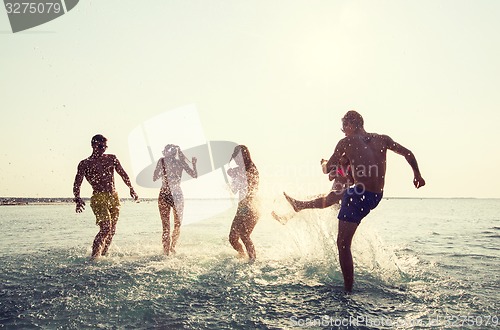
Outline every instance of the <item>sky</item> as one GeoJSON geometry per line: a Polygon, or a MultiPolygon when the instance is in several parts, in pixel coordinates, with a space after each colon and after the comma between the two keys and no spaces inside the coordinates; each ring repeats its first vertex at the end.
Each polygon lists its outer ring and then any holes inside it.
{"type": "MultiPolygon", "coordinates": [[[[210,0],[93,1],[87,0],[57,19],[22,32],[12,33],[5,8],[0,9],[0,140],[0,197],[72,197],[72,186],[78,162],[91,154],[90,138],[99,133],[108,137],[108,152],[116,155],[131,177],[140,197],[155,198],[159,189],[141,187],[136,183],[129,137],[133,130],[149,119],[186,106],[195,107],[204,138],[247,144],[260,173],[267,196],[279,196],[283,190],[297,197],[327,192],[331,184],[321,172],[319,160],[330,157],[342,135],[340,118],[352,108],[363,114],[366,130],[389,135],[416,155],[426,186],[418,190],[412,185],[413,173],[403,157],[389,153],[385,193],[387,197],[438,198],[458,197],[500,198],[499,154],[500,90],[500,2],[495,0],[351,1],[290,0],[286,1],[210,0]]],[[[165,131],[175,126],[186,137],[201,133],[188,126],[165,122],[165,131]]],[[[116,185],[121,197],[128,196],[128,190],[117,176],[116,185]]],[[[81,197],[91,196],[91,187],[84,181],[81,197]]]]}

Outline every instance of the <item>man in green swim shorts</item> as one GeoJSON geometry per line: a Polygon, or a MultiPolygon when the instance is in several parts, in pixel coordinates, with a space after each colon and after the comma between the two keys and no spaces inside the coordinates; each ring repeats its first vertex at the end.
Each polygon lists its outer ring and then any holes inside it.
{"type": "Polygon", "coordinates": [[[84,178],[89,182],[93,189],[93,194],[91,198],[91,207],[96,217],[96,224],[99,225],[100,229],[93,242],[91,259],[95,259],[106,254],[116,230],[116,225],[118,220],[120,203],[118,195],[115,189],[114,176],[114,170],[122,177],[124,182],[130,189],[130,194],[133,199],[137,201],[138,197],[133,188],[129,178],[116,156],[104,153],[107,148],[107,139],[101,135],[96,135],[91,139],[91,144],[93,151],[91,155],[79,163],[73,187],[74,199],[76,206],[76,212],[81,213],[84,209],[85,203],[80,197],[80,188],[84,178]]]}

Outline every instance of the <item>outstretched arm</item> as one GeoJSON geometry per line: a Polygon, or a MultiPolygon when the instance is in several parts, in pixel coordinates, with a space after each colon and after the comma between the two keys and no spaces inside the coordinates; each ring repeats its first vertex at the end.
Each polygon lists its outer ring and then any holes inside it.
{"type": "Polygon", "coordinates": [[[130,179],[128,175],[123,168],[117,158],[115,158],[114,161],[115,169],[116,171],[121,177],[124,182],[130,190],[130,195],[134,200],[138,200],[138,196],[135,191],[131,183],[130,179]]]}
{"type": "Polygon", "coordinates": [[[422,177],[420,172],[416,158],[412,152],[408,149],[397,143],[390,138],[391,137],[386,136],[387,146],[388,149],[393,151],[398,154],[403,156],[411,167],[413,171],[414,175],[413,181],[416,188],[419,188],[425,185],[425,181],[422,177]]]}

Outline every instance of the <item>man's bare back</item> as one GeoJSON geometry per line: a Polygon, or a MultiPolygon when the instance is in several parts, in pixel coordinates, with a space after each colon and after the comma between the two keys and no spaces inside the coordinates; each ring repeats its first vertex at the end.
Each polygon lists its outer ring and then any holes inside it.
{"type": "Polygon", "coordinates": [[[415,162],[412,152],[394,141],[389,136],[357,130],[359,131],[339,141],[334,153],[327,164],[327,168],[331,168],[342,155],[348,158],[350,162],[355,183],[363,186],[365,190],[372,192],[383,192],[385,183],[386,164],[387,150],[391,150],[405,157],[410,164],[415,162]]]}
{"type": "Polygon", "coordinates": [[[363,185],[366,190],[373,192],[382,192],[384,187],[384,182],[386,167],[386,152],[388,148],[388,143],[389,137],[381,135],[368,133],[363,133],[347,137],[341,140],[337,146],[331,160],[335,159],[337,153],[344,156],[349,159],[355,184],[363,185]]]}

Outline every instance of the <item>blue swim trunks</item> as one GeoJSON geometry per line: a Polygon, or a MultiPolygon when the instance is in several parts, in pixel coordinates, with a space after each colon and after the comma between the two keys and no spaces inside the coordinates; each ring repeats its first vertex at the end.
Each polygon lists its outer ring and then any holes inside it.
{"type": "Polygon", "coordinates": [[[340,211],[337,219],[345,221],[359,224],[364,217],[369,214],[369,212],[377,206],[382,199],[383,193],[375,193],[367,191],[361,186],[357,185],[347,189],[342,198],[340,211]]]}

